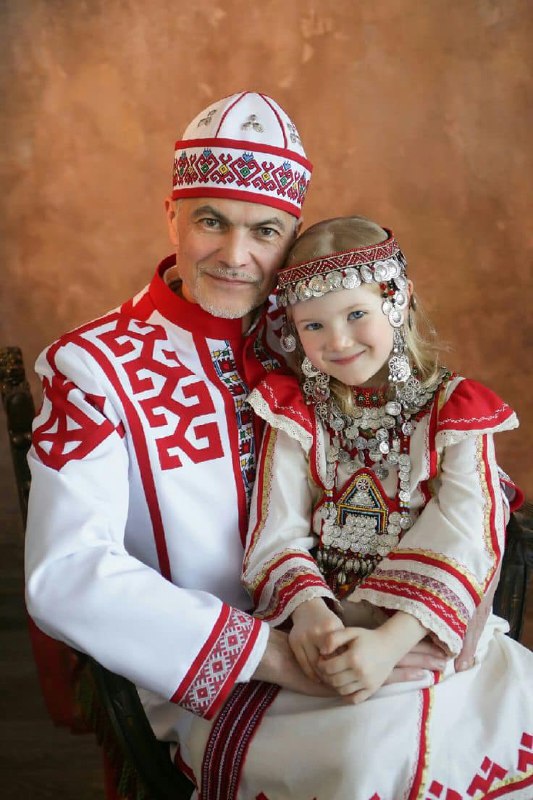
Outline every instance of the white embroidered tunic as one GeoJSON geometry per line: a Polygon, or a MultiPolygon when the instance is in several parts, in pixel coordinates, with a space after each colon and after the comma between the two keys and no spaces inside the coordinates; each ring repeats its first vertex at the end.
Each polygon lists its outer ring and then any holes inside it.
{"type": "MultiPolygon", "coordinates": [[[[411,438],[411,505],[414,524],[399,536],[391,502],[397,488],[393,471],[381,481],[374,480],[371,470],[361,468],[359,476],[343,468],[337,471],[338,487],[331,487],[327,461],[329,436],[304,404],[294,377],[273,373],[251,394],[250,404],[269,424],[264,437],[253,498],[243,577],[260,617],[275,626],[285,621],[296,606],[309,597],[322,596],[338,602],[312,555],[330,533],[345,549],[345,559],[374,562],[372,571],[359,570],[343,602],[347,624],[373,627],[397,608],[415,615],[453,656],[459,652],[468,622],[495,573],[502,554],[507,505],[494,454],[493,433],[517,425],[512,410],[481,384],[457,377],[445,382],[411,438]],[[321,510],[323,497],[334,488],[341,516],[332,527],[321,510]],[[350,514],[359,517],[364,510],[370,523],[347,525],[350,514]]],[[[478,643],[475,666],[456,674],[452,658],[443,673],[427,671],[421,680],[384,686],[359,706],[347,705],[342,698],[316,698],[253,683],[234,691],[214,723],[196,718],[193,725],[192,764],[203,800],[333,800],[479,800],[496,797],[529,800],[533,797],[533,654],[505,635],[507,623],[491,614],[478,643]]]]}
{"type": "Polygon", "coordinates": [[[466,627],[496,571],[504,546],[506,512],[500,473],[495,458],[492,434],[518,425],[514,412],[490,390],[473,381],[454,376],[443,383],[427,410],[416,423],[411,440],[410,510],[413,522],[411,529],[402,532],[394,500],[398,484],[398,467],[380,480],[371,468],[350,461],[337,463],[331,471],[332,436],[303,402],[296,378],[273,373],[251,395],[250,404],[270,424],[265,436],[245,558],[244,583],[253,596],[257,615],[278,626],[302,600],[320,595],[334,599],[333,590],[308,552],[318,544],[318,555],[337,560],[332,569],[345,578],[341,596],[355,602],[364,600],[386,610],[403,610],[416,616],[453,656],[460,651],[466,627]],[[328,511],[325,502],[328,492],[335,502],[335,512],[328,511]]]}
{"type": "Polygon", "coordinates": [[[260,441],[261,425],[245,400],[250,388],[278,363],[267,345],[264,318],[248,336],[242,337],[241,321],[216,318],[175,295],[162,278],[174,259],[164,261],[149,286],[122,307],[60,338],[39,357],[36,367],[42,378],[44,401],[35,422],[30,460],[32,480],[27,533],[27,600],[30,614],[46,633],[90,654],[108,668],[197,715],[211,718],[237,682],[249,680],[267,644],[268,626],[244,612],[251,604],[239,581],[256,460],[255,440],[260,441]]]}

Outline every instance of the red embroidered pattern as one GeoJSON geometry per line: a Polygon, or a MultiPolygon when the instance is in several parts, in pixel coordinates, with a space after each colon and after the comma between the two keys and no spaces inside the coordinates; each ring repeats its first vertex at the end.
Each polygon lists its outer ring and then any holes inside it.
{"type": "Polygon", "coordinates": [[[156,441],[161,466],[163,470],[182,467],[181,452],[195,464],[217,459],[224,456],[217,421],[205,421],[206,417],[215,413],[215,408],[206,385],[181,363],[170,345],[165,350],[166,334],[164,330],[142,322],[119,318],[113,330],[100,333],[98,337],[120,361],[129,379],[132,393],[152,429],[167,429],[156,441]]]}
{"type": "Polygon", "coordinates": [[[102,415],[104,398],[84,394],[72,382],[56,374],[51,381],[45,378],[43,382],[44,403],[42,413],[48,412],[48,418],[35,428],[33,435],[33,443],[36,453],[44,464],[59,471],[68,461],[83,459],[116,430],[114,425],[102,415]]]}
{"type": "MultiPolygon", "coordinates": [[[[225,619],[222,619],[222,626],[213,642],[208,640],[205,652],[201,652],[201,660],[199,664],[195,664],[191,682],[185,689],[179,688],[172,700],[201,717],[210,718],[216,709],[225,689],[230,689],[232,685],[232,677],[245,661],[259,631],[260,623],[241,611],[231,608],[225,619]]],[[[183,683],[187,682],[187,676],[183,683]]]]}
{"type": "Polygon", "coordinates": [[[420,603],[428,608],[447,624],[449,628],[462,638],[466,631],[467,620],[461,620],[456,614],[444,601],[428,592],[423,587],[415,586],[405,583],[401,583],[384,579],[377,582],[372,575],[365,583],[366,588],[371,589],[376,589],[381,592],[409,599],[420,603]]]}
{"type": "Polygon", "coordinates": [[[524,732],[520,744],[525,749],[519,749],[517,766],[519,770],[524,772],[529,768],[533,767],[533,735],[524,732]]]}
{"type": "Polygon", "coordinates": [[[301,172],[296,169],[294,164],[280,156],[272,155],[268,158],[256,158],[253,152],[245,152],[222,148],[205,148],[201,153],[191,148],[176,155],[174,166],[173,181],[174,189],[204,184],[215,186],[222,186],[242,190],[254,189],[267,195],[275,194],[281,198],[285,198],[298,205],[302,205],[309,183],[310,173],[303,168],[301,172]]]}
{"type": "MultiPolygon", "coordinates": [[[[264,611],[255,613],[257,617],[267,621],[281,615],[291,600],[301,592],[313,586],[323,590],[327,587],[321,574],[312,572],[309,563],[305,563],[306,556],[302,556],[303,563],[286,570],[281,579],[276,582],[275,586],[272,590],[269,605],[264,611]]],[[[254,605],[260,606],[259,597],[254,605]]],[[[314,562],[308,556],[308,561],[314,562]]],[[[294,554],[288,556],[294,558],[294,554]]],[[[279,565],[278,560],[275,566],[279,565]]]]}
{"type": "Polygon", "coordinates": [[[346,251],[335,253],[313,260],[292,265],[281,270],[278,274],[278,286],[282,289],[288,285],[317,274],[326,274],[335,270],[341,271],[349,267],[356,267],[376,261],[389,259],[397,255],[400,249],[392,233],[389,230],[389,235],[386,241],[378,244],[356,248],[346,251]]]}
{"type": "Polygon", "coordinates": [[[389,580],[396,581],[402,585],[413,586],[413,588],[422,587],[432,594],[448,604],[462,621],[469,619],[469,611],[464,604],[452,590],[449,586],[433,577],[410,572],[406,570],[383,569],[380,565],[376,570],[361,586],[362,590],[371,584],[373,588],[379,591],[381,582],[385,582],[389,580]]]}
{"type": "Polygon", "coordinates": [[[280,687],[276,685],[253,680],[246,684],[239,684],[234,690],[218,716],[209,735],[203,756],[200,800],[236,800],[242,771],[248,747],[264,715],[278,694],[280,687]]]}

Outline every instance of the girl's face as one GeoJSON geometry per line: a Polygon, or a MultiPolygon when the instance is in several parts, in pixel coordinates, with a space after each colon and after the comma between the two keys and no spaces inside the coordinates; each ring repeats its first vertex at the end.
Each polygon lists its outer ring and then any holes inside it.
{"type": "Polygon", "coordinates": [[[297,303],[292,308],[293,320],[305,353],[315,367],[344,383],[351,386],[382,385],[388,380],[388,360],[393,346],[393,330],[386,315],[381,310],[383,300],[378,286],[374,284],[365,284],[357,288],[330,292],[324,296],[297,303]]]}

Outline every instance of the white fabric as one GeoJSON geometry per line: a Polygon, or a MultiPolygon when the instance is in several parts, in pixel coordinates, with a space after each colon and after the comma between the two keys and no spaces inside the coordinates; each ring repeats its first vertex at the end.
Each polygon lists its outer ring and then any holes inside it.
{"type": "MultiPolygon", "coordinates": [[[[425,681],[384,687],[360,706],[345,706],[341,700],[321,700],[282,690],[264,718],[249,749],[238,796],[239,800],[331,800],[406,800],[410,798],[466,800],[496,797],[533,798],[533,654],[505,636],[507,623],[491,615],[477,647],[475,668],[455,674],[452,659],[436,686],[436,674],[428,672],[425,681]]],[[[412,472],[411,506],[421,514],[394,550],[399,560],[384,559],[376,568],[372,588],[364,581],[342,605],[355,613],[349,622],[375,627],[381,609],[401,609],[417,616],[453,655],[459,652],[464,631],[476,605],[496,566],[503,543],[505,513],[491,435],[474,429],[457,443],[438,452],[438,472],[431,482],[432,499],[428,500],[421,485],[430,476],[433,441],[427,417],[420,421],[411,442],[412,472]],[[416,594],[417,585],[439,586],[447,605],[446,614],[416,594]],[[392,572],[402,591],[389,593],[392,572]]],[[[254,493],[244,576],[250,590],[260,586],[259,608],[273,625],[286,618],[297,604],[309,597],[306,576],[313,575],[306,550],[318,542],[322,517],[314,515],[314,536],[309,530],[309,514],[322,490],[309,478],[309,447],[302,448],[300,436],[294,438],[293,419],[284,420],[270,410],[267,418],[278,430],[266,430],[260,476],[254,493]],[[280,600],[280,588],[292,583],[289,605],[280,600]]],[[[318,449],[310,457],[316,459],[318,475],[325,481],[327,434],[319,428],[318,449]]],[[[201,753],[210,725],[197,721],[192,732],[195,753],[201,753]]],[[[392,497],[396,490],[396,476],[391,473],[382,485],[392,497]]],[[[341,469],[337,478],[341,486],[349,476],[341,469]]],[[[460,382],[455,380],[446,395],[448,399],[460,382]]],[[[327,593],[315,584],[316,595],[327,593]]],[[[514,427],[514,417],[504,427],[514,427]]],[[[261,413],[261,402],[253,405],[261,413]]]]}
{"type": "Polygon", "coordinates": [[[143,695],[158,735],[177,739],[176,731],[186,731],[194,714],[212,716],[236,681],[248,681],[263,654],[269,627],[243,612],[251,603],[239,584],[247,516],[247,494],[255,462],[251,413],[245,402],[250,376],[262,375],[275,364],[270,353],[258,344],[264,332],[261,324],[255,348],[253,336],[242,339],[240,320],[218,320],[176,297],[157,274],[151,285],[130,304],[65,336],[41,355],[36,366],[43,380],[44,402],[34,424],[34,446],[30,455],[32,478],[26,544],[27,601],[30,614],[46,633],[94,656],[101,663],[145,688],[143,695]],[[166,721],[169,713],[173,721],[170,733],[166,721]],[[250,453],[238,447],[250,443],[250,453]],[[171,697],[182,706],[166,703],[171,697]],[[240,413],[248,418],[239,426],[240,413]],[[233,364],[242,363],[240,375],[233,364]]]}

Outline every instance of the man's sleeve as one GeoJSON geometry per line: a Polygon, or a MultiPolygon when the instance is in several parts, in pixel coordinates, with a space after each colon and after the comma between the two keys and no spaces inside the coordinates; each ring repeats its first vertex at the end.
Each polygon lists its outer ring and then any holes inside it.
{"type": "Polygon", "coordinates": [[[237,681],[249,679],[267,646],[268,627],[244,612],[225,604],[209,592],[178,587],[145,562],[144,554],[127,552],[124,540],[126,523],[135,501],[130,495],[141,487],[132,486],[131,466],[122,423],[94,380],[88,365],[77,364],[77,375],[72,379],[52,369],[45,357],[39,364],[43,375],[44,401],[34,425],[34,443],[29,458],[32,475],[26,542],[26,581],[28,610],[36,622],[47,634],[93,656],[104,666],[208,719],[214,715],[237,681]]]}

